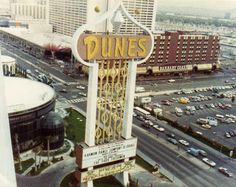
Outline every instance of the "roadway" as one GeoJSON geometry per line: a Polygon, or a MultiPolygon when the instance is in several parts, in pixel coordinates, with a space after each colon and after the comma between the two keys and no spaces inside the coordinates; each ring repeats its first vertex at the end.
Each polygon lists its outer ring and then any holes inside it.
{"type": "Polygon", "coordinates": [[[138,128],[134,126],[133,130],[133,134],[138,137],[138,148],[156,162],[161,164],[161,166],[170,171],[184,183],[189,186],[196,187],[209,187],[224,186],[231,187],[235,186],[235,179],[229,179],[223,176],[219,173],[213,169],[209,167],[200,166],[178,155],[176,152],[161,144],[156,140],[157,138],[145,133],[138,128]]]}

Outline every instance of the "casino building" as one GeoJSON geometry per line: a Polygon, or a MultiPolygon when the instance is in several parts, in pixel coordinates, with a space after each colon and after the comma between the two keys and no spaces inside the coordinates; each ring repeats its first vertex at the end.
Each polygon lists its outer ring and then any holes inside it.
{"type": "Polygon", "coordinates": [[[201,71],[214,71],[220,68],[220,63],[218,60],[220,47],[219,38],[217,35],[203,35],[191,34],[180,31],[176,32],[167,32],[160,34],[155,34],[155,43],[153,52],[151,56],[147,62],[142,64],[138,68],[138,74],[149,75],[161,75],[176,74],[195,73],[201,71]]]}
{"type": "MultiPolygon", "coordinates": [[[[63,121],[58,115],[53,112],[55,107],[56,95],[54,90],[50,87],[42,83],[34,81],[27,79],[11,77],[4,77],[5,84],[6,98],[7,108],[9,116],[11,135],[14,153],[27,151],[31,149],[40,144],[46,144],[46,140],[50,137],[50,149],[54,149],[58,148],[62,146],[64,142],[64,126],[63,121]]],[[[44,149],[47,149],[47,146],[44,146],[44,149]]]]}

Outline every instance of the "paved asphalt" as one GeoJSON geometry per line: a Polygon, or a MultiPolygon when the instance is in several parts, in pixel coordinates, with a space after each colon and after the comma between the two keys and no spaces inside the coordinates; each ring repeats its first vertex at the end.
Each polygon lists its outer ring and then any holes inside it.
{"type": "Polygon", "coordinates": [[[176,176],[183,181],[186,185],[196,187],[207,187],[226,186],[231,187],[235,186],[235,179],[229,179],[223,176],[215,170],[209,167],[205,168],[204,166],[201,167],[189,161],[182,157],[177,155],[173,150],[167,148],[167,146],[164,146],[155,140],[156,138],[147,135],[137,128],[133,127],[133,134],[138,137],[138,148],[147,155],[151,158],[159,163],[166,169],[172,172],[176,176]]]}
{"type": "Polygon", "coordinates": [[[43,171],[40,175],[31,177],[25,176],[17,175],[17,185],[20,187],[57,187],[59,186],[62,179],[69,173],[73,172],[75,169],[75,158],[71,158],[64,160],[43,171]]]}
{"type": "MultiPolygon", "coordinates": [[[[162,142],[165,141],[164,135],[159,135],[160,139],[155,136],[156,132],[153,132],[154,129],[151,130],[151,134],[139,128],[134,126],[133,130],[133,134],[137,136],[139,139],[138,147],[145,153],[155,161],[167,169],[172,172],[186,184],[190,186],[203,187],[212,186],[227,186],[231,187],[235,186],[235,176],[232,178],[228,178],[217,172],[217,170],[209,167],[195,159],[194,161],[188,161],[193,159],[192,157],[184,154],[183,156],[178,153],[178,151],[183,151],[182,147],[178,148],[173,146],[166,142],[162,142]],[[160,143],[161,139],[162,143],[160,143]]],[[[31,62],[37,61],[35,65],[40,65],[39,72],[42,68],[42,71],[48,71],[63,80],[67,82],[74,82],[75,80],[65,75],[53,68],[48,68],[47,65],[43,64],[35,58],[25,54],[18,50],[14,48],[7,46],[2,45],[4,48],[11,49],[17,56],[12,56],[17,58],[17,62],[19,62],[23,64],[27,64],[24,59],[31,62]],[[19,54],[20,58],[16,57],[18,56],[19,54]]],[[[66,86],[57,81],[55,83],[55,88],[61,96],[67,99],[65,102],[68,100],[73,100],[77,91],[73,86],[66,86]],[[65,88],[68,89],[68,93],[63,93],[59,91],[65,88]],[[70,90],[74,90],[71,94],[70,90]]],[[[226,161],[224,157],[215,156],[210,154],[210,158],[221,165],[222,163],[228,167],[232,164],[232,169],[234,174],[236,174],[236,169],[235,164],[231,161],[226,161]]],[[[80,108],[86,111],[86,102],[71,102],[80,108]]],[[[168,85],[163,82],[163,89],[173,89],[180,86],[174,84],[168,85]]],[[[170,132],[174,132],[180,139],[182,137],[181,132],[178,132],[174,129],[169,129],[170,132]]],[[[3,54],[13,54],[4,49],[3,54]]],[[[137,120],[133,121],[138,124],[136,125],[140,126],[141,122],[137,120]]],[[[204,146],[205,150],[208,152],[209,147],[204,146]]],[[[51,181],[50,174],[46,180],[51,181]]],[[[79,96],[75,96],[79,99],[84,97],[79,96]]],[[[187,81],[179,81],[182,82],[187,84],[187,81]]],[[[35,67],[28,66],[30,69],[35,67]]],[[[88,90],[83,90],[82,92],[86,92],[88,90]]],[[[192,85],[191,81],[188,86],[192,85]]],[[[203,84],[200,81],[199,85],[203,84]]],[[[195,140],[190,140],[195,143],[195,140]]],[[[188,87],[183,85],[183,86],[187,88],[188,87]]]]}
{"type": "MultiPolygon", "coordinates": [[[[203,135],[220,142],[220,143],[224,144],[229,147],[233,148],[236,147],[236,137],[228,138],[224,137],[225,132],[231,131],[236,129],[235,123],[230,123],[230,124],[219,122],[219,125],[216,127],[212,127],[211,129],[207,129],[203,128],[198,124],[196,122],[198,118],[205,118],[209,116],[215,117],[216,114],[226,115],[227,114],[236,114],[236,103],[232,103],[231,99],[226,98],[222,99],[215,97],[214,96],[212,100],[197,102],[191,102],[188,104],[182,104],[175,102],[170,106],[162,105],[163,110],[167,112],[169,117],[174,120],[178,122],[182,125],[191,126],[195,131],[199,131],[203,133],[203,135]],[[187,105],[188,106],[198,106],[203,104],[204,108],[203,110],[196,110],[194,114],[195,115],[189,115],[183,114],[183,116],[181,117],[177,117],[175,113],[175,107],[181,108],[184,112],[187,105]],[[212,108],[208,108],[204,105],[206,104],[215,103],[220,103],[218,102],[226,104],[231,104],[233,108],[229,109],[221,109],[218,107],[212,108]]],[[[208,92],[202,92],[194,93],[186,95],[181,95],[171,94],[168,96],[164,95],[160,95],[157,97],[153,97],[152,100],[154,102],[158,102],[160,105],[162,100],[167,100],[173,98],[179,98],[183,96],[187,97],[191,96],[195,96],[200,94],[206,96],[212,96],[212,92],[210,91],[206,91],[208,92]]],[[[235,91],[235,89],[230,89],[231,91],[235,91]]],[[[229,90],[225,90],[223,91],[227,91],[229,90]]],[[[224,85],[224,82],[223,84],[220,85],[224,85]]]]}

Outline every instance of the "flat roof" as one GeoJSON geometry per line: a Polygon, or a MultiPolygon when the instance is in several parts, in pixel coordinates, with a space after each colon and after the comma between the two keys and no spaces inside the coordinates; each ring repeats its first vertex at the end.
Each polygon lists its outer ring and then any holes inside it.
{"type": "Polygon", "coordinates": [[[4,63],[16,61],[15,59],[9,56],[1,55],[0,59],[0,63],[4,63]]]}
{"type": "Polygon", "coordinates": [[[55,96],[55,91],[49,86],[40,82],[34,81],[29,79],[12,77],[4,77],[5,85],[5,91],[8,113],[23,112],[23,111],[33,109],[33,108],[41,106],[52,100],[55,96]]]}
{"type": "Polygon", "coordinates": [[[0,30],[16,36],[23,39],[38,45],[43,47],[48,44],[51,43],[56,45],[60,45],[64,47],[71,47],[71,45],[72,37],[71,37],[56,33],[44,33],[31,31],[31,30],[26,28],[20,27],[19,28],[15,27],[11,27],[7,28],[3,27],[0,27],[0,30]]]}

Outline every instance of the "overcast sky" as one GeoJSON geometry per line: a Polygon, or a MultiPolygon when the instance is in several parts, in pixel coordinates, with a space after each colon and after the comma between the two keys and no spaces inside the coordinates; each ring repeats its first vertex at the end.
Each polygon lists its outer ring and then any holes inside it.
{"type": "Polygon", "coordinates": [[[2,8],[8,6],[9,6],[9,0],[0,0],[0,8],[2,8]]]}
{"type": "Polygon", "coordinates": [[[158,2],[159,6],[163,6],[180,7],[184,7],[182,6],[189,7],[202,8],[213,9],[224,10],[231,9],[235,9],[236,7],[236,0],[158,0],[158,2]]]}
{"type": "MultiPolygon", "coordinates": [[[[220,10],[235,9],[236,7],[236,0],[158,0],[158,7],[163,6],[180,7],[184,7],[182,6],[189,7],[201,8],[216,9],[220,10]]],[[[9,0],[0,0],[0,8],[2,8],[4,6],[8,6],[8,4],[9,0]]]]}

